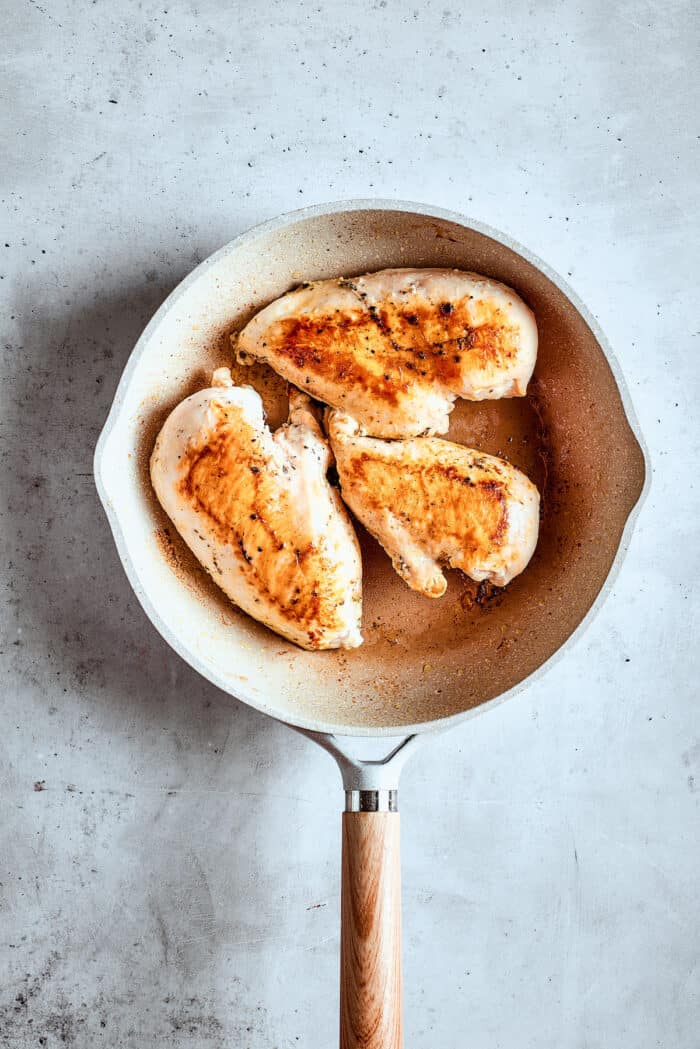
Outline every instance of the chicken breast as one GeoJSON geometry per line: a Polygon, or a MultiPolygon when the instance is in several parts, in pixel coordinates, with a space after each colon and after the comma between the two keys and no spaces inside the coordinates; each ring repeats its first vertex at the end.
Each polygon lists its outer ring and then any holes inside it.
{"type": "Polygon", "coordinates": [[[443,596],[447,583],[440,566],[458,568],[476,581],[489,580],[498,586],[505,586],[527,566],[537,543],[539,520],[539,492],[522,472],[501,459],[437,438],[417,438],[401,441],[387,441],[362,435],[357,422],[342,412],[331,411],[327,419],[328,429],[345,502],[391,557],[394,568],[411,588],[433,598],[443,596]]]}
{"type": "Polygon", "coordinates": [[[215,371],[211,387],[189,396],[171,412],[157,439],[150,463],[152,483],[160,503],[191,550],[229,598],[245,612],[304,649],[354,648],[361,644],[361,556],[355,532],[339,494],[326,480],[330,451],[306,395],[290,390],[290,421],[272,434],[266,424],[260,396],[253,388],[233,386],[228,368],[215,371]]]}
{"type": "Polygon", "coordinates": [[[343,278],[305,284],[273,302],[256,315],[240,333],[236,342],[239,362],[255,359],[266,361],[285,378],[318,399],[353,415],[369,435],[392,438],[446,433],[454,400],[458,397],[474,400],[524,396],[536,361],[538,332],[532,312],[511,288],[476,274],[446,269],[392,269],[350,279],[343,278]]]}

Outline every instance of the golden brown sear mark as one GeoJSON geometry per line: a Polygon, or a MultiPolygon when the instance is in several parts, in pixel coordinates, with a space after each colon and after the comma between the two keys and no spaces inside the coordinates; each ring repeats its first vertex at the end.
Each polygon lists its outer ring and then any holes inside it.
{"type": "Polygon", "coordinates": [[[480,303],[481,323],[475,327],[471,325],[468,305],[462,302],[433,305],[418,301],[408,307],[399,303],[338,313],[308,313],[280,320],[270,334],[277,353],[305,372],[310,385],[315,377],[355,386],[391,404],[416,380],[425,385],[436,383],[449,386],[457,382],[466,362],[500,366],[514,358],[518,331],[507,323],[502,309],[487,303],[480,303]]]}
{"type": "MultiPolygon", "coordinates": [[[[332,626],[336,623],[336,599],[323,585],[328,566],[323,551],[310,542],[300,547],[285,537],[285,530],[294,519],[294,510],[288,498],[281,496],[269,463],[261,458],[259,467],[250,458],[250,430],[235,418],[235,426],[227,422],[228,410],[222,407],[215,436],[202,447],[188,449],[180,493],[207,521],[220,542],[236,549],[262,597],[274,604],[303,629],[321,619],[332,626]],[[309,587],[311,575],[317,582],[309,587]]],[[[216,580],[216,561],[213,575],[216,580]]]]}
{"type": "MultiPolygon", "coordinates": [[[[433,518],[441,535],[447,538],[458,537],[463,548],[472,552],[483,551],[485,555],[501,544],[507,532],[508,520],[508,507],[503,484],[493,479],[479,479],[451,464],[441,463],[438,459],[407,470],[404,464],[363,453],[352,458],[350,465],[352,486],[362,485],[365,493],[370,493],[375,509],[389,507],[407,529],[418,537],[425,535],[433,518]]],[[[478,472],[478,461],[474,461],[474,473],[478,472]]]]}

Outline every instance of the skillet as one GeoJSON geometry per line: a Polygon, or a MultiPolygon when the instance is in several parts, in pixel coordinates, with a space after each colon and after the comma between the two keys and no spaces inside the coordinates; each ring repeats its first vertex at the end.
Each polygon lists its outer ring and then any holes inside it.
{"type": "MultiPolygon", "coordinates": [[[[175,651],[220,689],[312,737],[338,760],[346,795],[342,842],[340,1044],[343,1049],[398,1049],[402,1045],[398,780],[401,765],[420,740],[487,710],[537,679],[587,625],[609,590],[625,553],[648,479],[647,457],[619,366],[596,321],[555,272],[501,233],[451,212],[412,203],[361,200],[309,208],[263,224],[235,239],[202,263],[174,290],[149,323],[129,359],[95,453],[95,478],[127,576],[149,618],[175,651]],[[364,568],[364,646],[351,652],[304,653],[232,607],[186,549],[155,500],[148,480],[148,460],[156,434],[170,410],[187,394],[206,385],[214,367],[231,363],[230,335],[264,305],[300,282],[399,266],[445,266],[480,272],[514,287],[536,313],[540,337],[537,367],[526,398],[478,403],[456,402],[448,438],[507,458],[533,478],[543,495],[539,547],[526,571],[503,591],[472,583],[453,571],[445,597],[433,602],[408,590],[378,545],[359,528],[364,568]],[[371,761],[353,758],[347,737],[385,737],[386,756],[371,761]]],[[[234,371],[234,380],[257,386],[273,428],[286,418],[285,384],[262,365],[234,371]]]]}

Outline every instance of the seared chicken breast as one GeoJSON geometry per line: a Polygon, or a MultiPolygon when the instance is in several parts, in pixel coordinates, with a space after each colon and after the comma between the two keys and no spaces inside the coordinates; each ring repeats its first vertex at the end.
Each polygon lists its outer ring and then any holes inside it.
{"type": "Polygon", "coordinates": [[[183,539],[228,597],[248,614],[304,649],[354,648],[361,644],[361,557],[355,532],[337,491],[326,480],[330,451],[306,395],[290,390],[290,421],[272,434],[266,424],[260,396],[250,387],[234,387],[228,369],[217,369],[209,387],[183,400],[168,417],[157,439],[150,463],[151,478],[157,497],[183,539]]]}
{"type": "Polygon", "coordinates": [[[330,411],[327,422],[344,501],[391,557],[394,568],[411,588],[430,597],[440,597],[447,589],[442,567],[458,568],[476,581],[488,580],[503,587],[527,566],[537,543],[539,520],[539,492],[524,474],[504,460],[435,437],[390,441],[364,436],[355,420],[342,412],[330,411]]]}
{"type": "Polygon", "coordinates": [[[303,285],[268,305],[248,323],[237,338],[238,360],[244,363],[252,358],[268,362],[274,370],[312,396],[352,415],[369,435],[392,438],[445,433],[455,398],[479,400],[525,395],[537,355],[537,328],[532,312],[511,288],[477,274],[447,269],[391,269],[359,277],[328,280],[303,285]]]}

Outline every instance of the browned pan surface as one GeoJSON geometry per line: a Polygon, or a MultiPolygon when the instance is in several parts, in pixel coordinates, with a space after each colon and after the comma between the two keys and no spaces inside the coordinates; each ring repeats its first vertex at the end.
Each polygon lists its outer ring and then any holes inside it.
{"type": "MultiPolygon", "coordinates": [[[[212,366],[232,363],[228,336],[256,310],[300,280],[353,274],[390,266],[452,266],[477,271],[513,286],[535,311],[540,335],[538,363],[528,398],[476,404],[457,402],[448,438],[506,458],[529,474],[543,495],[540,540],[531,566],[504,591],[476,585],[452,571],[446,596],[435,601],[412,593],[398,577],[380,547],[360,528],[364,562],[364,647],[352,652],[304,653],[278,638],[273,651],[299,680],[309,680],[308,695],[296,693],[298,714],[342,723],[407,724],[455,714],[492,698],[519,683],[558,650],[581,621],[599,593],[615,557],[627,517],[639,497],[644,483],[644,457],[627,421],[615,379],[593,332],[562,291],[535,266],[485,234],[445,221],[399,212],[355,212],[306,220],[302,232],[289,228],[281,239],[259,247],[269,276],[243,300],[232,295],[231,314],[206,332],[176,397],[144,404],[139,454],[143,484],[148,487],[147,460],[157,430],[175,401],[204,383],[212,366]]],[[[192,558],[152,498],[151,507],[164,556],[187,585],[200,590],[203,600],[214,602],[227,623],[267,642],[269,633],[232,608],[192,558]]],[[[261,366],[235,373],[261,390],[274,426],[284,415],[283,384],[261,366]]]]}

